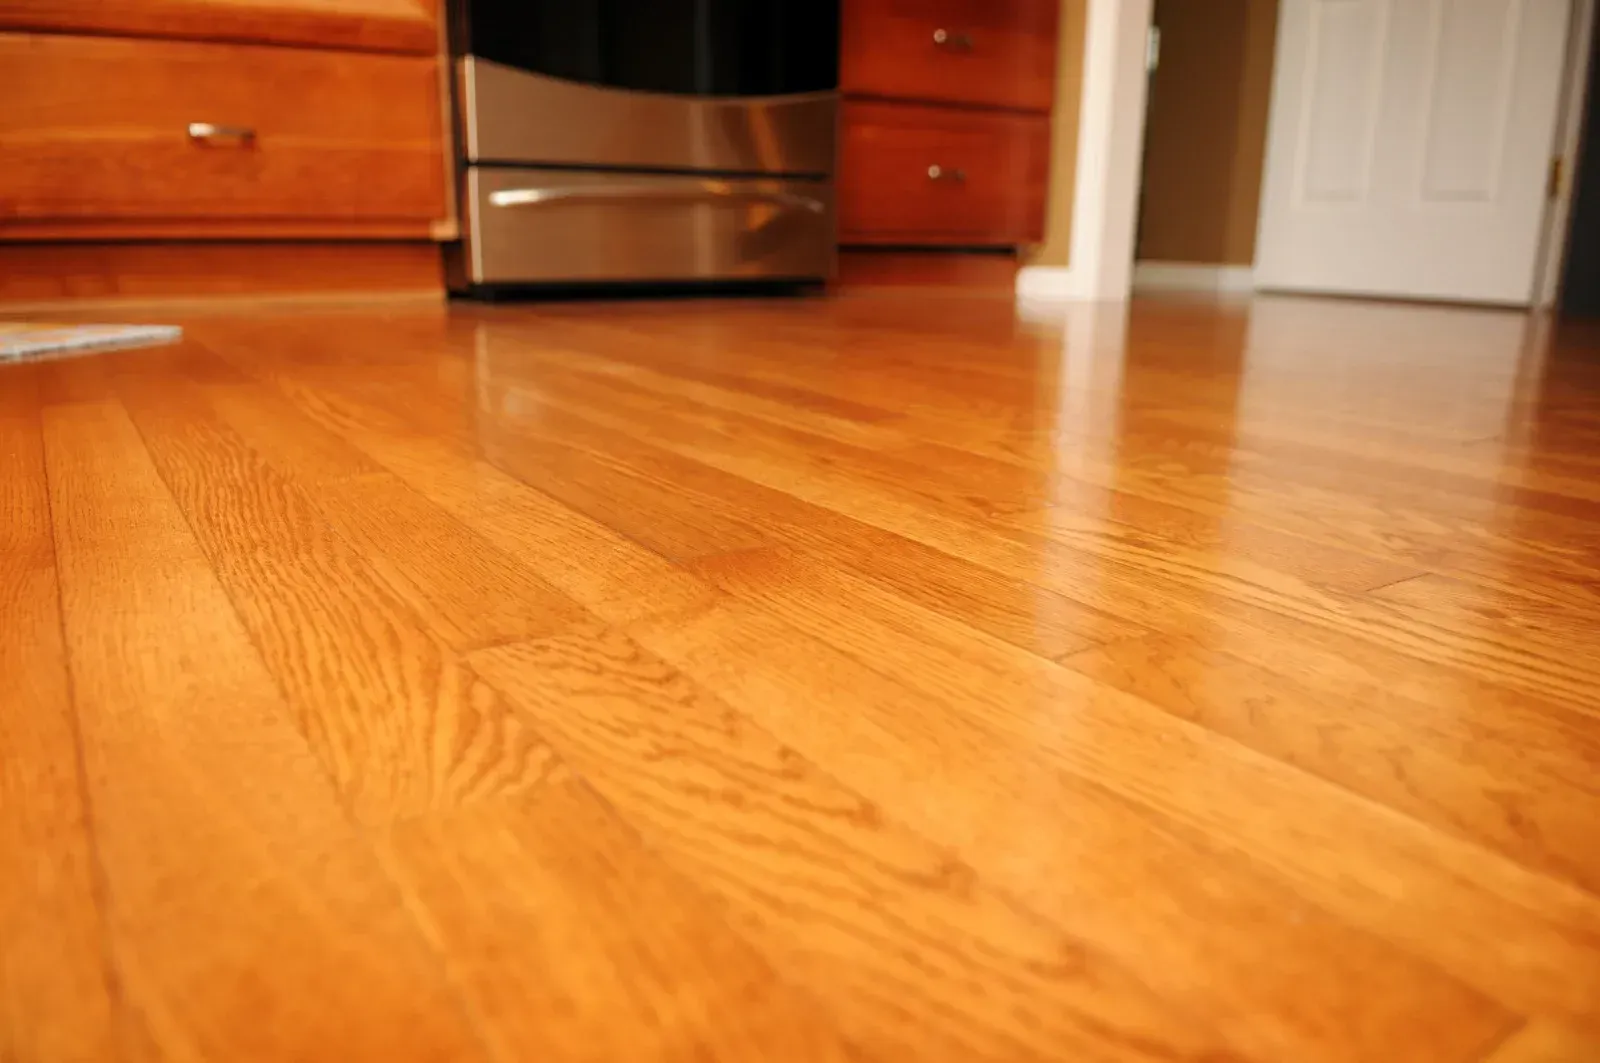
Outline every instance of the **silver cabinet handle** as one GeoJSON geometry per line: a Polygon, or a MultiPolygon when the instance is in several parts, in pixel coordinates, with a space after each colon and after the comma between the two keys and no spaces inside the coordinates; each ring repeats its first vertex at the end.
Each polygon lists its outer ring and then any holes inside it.
{"type": "Polygon", "coordinates": [[[963,32],[951,32],[943,28],[938,28],[933,31],[932,39],[935,45],[939,47],[954,51],[971,51],[973,47],[973,40],[970,34],[963,32]]]}
{"type": "Polygon", "coordinates": [[[488,196],[490,205],[503,208],[535,206],[589,200],[641,199],[648,200],[706,200],[767,202],[820,214],[825,212],[826,206],[818,199],[786,192],[743,188],[716,181],[703,181],[690,184],[622,184],[564,187],[535,187],[508,189],[491,192],[488,196]]]}
{"type": "Polygon", "coordinates": [[[220,125],[203,122],[192,122],[187,125],[187,134],[193,140],[206,143],[215,143],[230,142],[243,146],[255,139],[255,131],[247,127],[220,125]]]}
{"type": "Polygon", "coordinates": [[[957,168],[947,169],[937,164],[932,164],[927,169],[928,180],[937,181],[964,182],[966,178],[964,170],[957,168]]]}

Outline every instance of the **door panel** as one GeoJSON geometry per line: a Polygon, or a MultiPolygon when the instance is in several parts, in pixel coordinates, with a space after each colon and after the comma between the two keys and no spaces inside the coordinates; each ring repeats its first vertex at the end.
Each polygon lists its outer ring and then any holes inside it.
{"type": "Polygon", "coordinates": [[[1312,11],[1305,122],[1307,127],[1300,171],[1301,196],[1311,202],[1363,202],[1367,194],[1378,125],[1380,99],[1383,86],[1383,57],[1388,36],[1389,4],[1384,0],[1342,0],[1317,4],[1312,11]]]}
{"type": "Polygon", "coordinates": [[[1428,101],[1430,119],[1424,164],[1423,189],[1425,198],[1493,201],[1503,151],[1518,65],[1518,39],[1522,24],[1515,0],[1454,0],[1444,6],[1442,26],[1435,36],[1428,101]]]}
{"type": "Polygon", "coordinates": [[[1283,0],[1256,279],[1265,288],[1521,304],[1531,301],[1560,88],[1570,0],[1283,0]]]}

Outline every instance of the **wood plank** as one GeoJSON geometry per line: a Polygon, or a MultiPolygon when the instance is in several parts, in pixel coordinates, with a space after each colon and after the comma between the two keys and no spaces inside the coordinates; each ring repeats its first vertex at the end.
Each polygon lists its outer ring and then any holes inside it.
{"type": "Polygon", "coordinates": [[[1033,570],[1032,580],[1137,624],[1156,628],[1186,594],[1206,609],[1219,597],[1265,614],[1268,625],[1280,618],[1343,632],[1378,645],[1393,646],[1422,660],[1437,661],[1538,696],[1584,703],[1597,678],[1595,662],[1555,655],[1527,643],[1479,645],[1473,638],[1352,596],[1326,592],[1259,565],[1250,557],[1185,550],[1129,534],[1086,542],[1043,543],[1057,538],[997,524],[962,506],[960,488],[935,475],[917,476],[912,465],[886,466],[880,456],[857,450],[847,454],[828,441],[739,418],[735,434],[727,414],[708,415],[686,407],[669,411],[632,401],[627,387],[541,379],[540,388],[569,402],[581,402],[611,427],[624,431],[641,416],[650,416],[651,438],[684,455],[1002,572],[1033,570]],[[1104,597],[1084,599],[1085,588],[1103,587],[1104,597]],[[1038,559],[1048,553],[1050,572],[1038,559]]]}
{"type": "MultiPolygon", "coordinates": [[[[1092,519],[1062,512],[1039,516],[1037,529],[995,536],[993,524],[975,525],[976,513],[949,512],[967,498],[972,486],[918,473],[916,465],[886,466],[883,457],[722,412],[713,414],[683,403],[665,403],[628,382],[540,372],[529,387],[548,407],[554,402],[577,409],[615,431],[631,432],[648,423],[649,438],[681,454],[1007,574],[1021,574],[1032,583],[1080,597],[1104,584],[1104,594],[1085,600],[1085,604],[1155,628],[1179,606],[1206,617],[1221,595],[1270,633],[1305,624],[1362,636],[1368,647],[1396,645],[1429,664],[1443,660],[1482,679],[1551,698],[1578,700],[1587,682],[1571,662],[1538,655],[1462,652],[1464,641],[1452,633],[1379,610],[1353,599],[1332,597],[1294,578],[1256,564],[1254,551],[1244,555],[1214,538],[1223,560],[1195,550],[1175,549],[1129,529],[1101,540],[1092,519]],[[1048,539],[1065,539],[1044,564],[1040,537],[1058,519],[1067,527],[1048,539]],[[935,482],[935,489],[912,493],[901,485],[919,480],[935,482]],[[1107,553],[1128,563],[1107,570],[1099,561],[1107,553]]],[[[1341,551],[1307,547],[1303,552],[1308,574],[1337,572],[1353,558],[1355,583],[1416,571],[1406,566],[1373,568],[1341,551]]]]}
{"type": "Polygon", "coordinates": [[[0,886],[0,1058],[22,1061],[108,1059],[116,1053],[116,1024],[131,1021],[116,999],[104,922],[97,897],[99,872],[61,625],[60,604],[39,411],[39,371],[30,367],[7,375],[0,393],[0,632],[0,676],[6,677],[6,706],[0,714],[0,820],[0,886]]]}
{"type": "MultiPolygon", "coordinates": [[[[332,530],[306,492],[274,471],[250,446],[182,386],[157,386],[149,378],[126,372],[117,386],[175,500],[312,747],[358,820],[375,823],[535,786],[540,745],[528,729],[433,636],[427,625],[374,571],[361,552],[332,530]]],[[[546,618],[558,628],[568,616],[558,607],[546,618]]]]}
{"type": "Polygon", "coordinates": [[[876,805],[857,797],[797,753],[615,631],[594,630],[474,654],[472,666],[535,717],[563,757],[687,876],[714,888],[743,928],[838,1016],[849,1039],[877,1058],[1053,1059],[1092,1058],[1162,1059],[1220,1050],[1199,1012],[1178,1025],[1163,1020],[1182,1004],[1156,999],[1129,972],[1091,946],[1061,934],[988,884],[968,864],[896,826],[876,805]]]}
{"type": "Polygon", "coordinates": [[[1578,1033],[1559,1024],[1535,1018],[1514,1034],[1486,1059],[1484,1063],[1593,1063],[1600,1058],[1600,1038],[1578,1033]]]}
{"type": "MultiPolygon", "coordinates": [[[[562,409],[545,408],[536,429],[521,428],[501,448],[503,467],[531,483],[544,473],[523,471],[542,462],[522,456],[529,448],[574,447],[627,470],[630,477],[612,476],[608,485],[615,495],[598,518],[666,556],[688,559],[716,552],[718,543],[734,550],[779,541],[865,573],[916,599],[957,612],[975,627],[1050,657],[1070,653],[1094,643],[1137,636],[1143,630],[1049,590],[1012,584],[986,569],[743,478],[630,437],[562,409]]],[[[416,393],[411,401],[427,401],[416,393]]]]}
{"type": "Polygon", "coordinates": [[[502,1059],[729,1059],[845,1060],[853,1057],[828,1016],[809,996],[789,986],[785,970],[761,955],[725,924],[720,906],[665,866],[582,780],[554,763],[542,781],[514,799],[417,817],[382,833],[385,857],[404,886],[436,946],[454,972],[486,1038],[502,1059]]]}
{"type": "MultiPolygon", "coordinates": [[[[608,523],[668,552],[686,541],[699,546],[679,551],[690,557],[718,541],[744,545],[763,537],[801,546],[894,585],[902,593],[959,609],[976,627],[1051,656],[1071,652],[1089,642],[1136,636],[1142,630],[1048,590],[1007,582],[988,570],[754,482],[617,431],[613,419],[589,420],[590,409],[541,402],[541,392],[514,377],[488,383],[490,404],[538,402],[541,413],[538,426],[517,425],[515,433],[580,448],[648,480],[646,491],[629,495],[627,504],[611,503],[608,523]]],[[[504,341],[499,331],[477,336],[481,365],[492,375],[499,352],[523,365],[559,365],[538,352],[504,341]]],[[[418,387],[406,390],[405,405],[449,403],[452,397],[418,387]]],[[[535,462],[516,464],[516,443],[509,438],[499,450],[518,471],[535,462]]],[[[794,420],[815,421],[808,399],[798,399],[794,420]]],[[[581,362],[594,362],[586,350],[581,362]]],[[[628,486],[613,474],[613,484],[628,486]]]]}
{"type": "MultiPolygon", "coordinates": [[[[784,457],[797,451],[816,456],[806,471],[822,476],[837,465],[893,492],[910,483],[938,484],[939,494],[921,493],[939,506],[985,517],[995,512],[1019,512],[1018,527],[1055,536],[1070,545],[1078,538],[1106,536],[1136,545],[1152,542],[1166,553],[1191,555],[1201,565],[1229,564],[1224,555],[1244,555],[1250,562],[1236,565],[1242,577],[1271,580],[1263,568],[1338,589],[1362,590],[1418,574],[1419,568],[1325,545],[1263,527],[1222,523],[1186,509],[1119,492],[1085,488],[1075,483],[945,446],[894,446],[893,436],[879,439],[880,448],[868,454],[858,446],[811,434],[809,416],[798,430],[758,415],[745,419],[735,407],[713,413],[676,388],[671,399],[655,394],[656,384],[643,385],[639,376],[596,378],[592,365],[578,370],[563,358],[557,374],[542,373],[526,382],[523,389],[578,412],[601,416],[611,428],[627,428],[626,420],[610,414],[610,408],[625,400],[638,414],[631,427],[660,437],[663,421],[682,420],[694,428],[736,425],[740,436],[781,449],[784,457]],[[1057,504],[1039,514],[1019,515],[1048,498],[1059,500],[1064,493],[1073,495],[1073,505],[1057,504]]],[[[552,366],[539,352],[524,353],[508,342],[505,356],[552,366]]],[[[487,340],[492,360],[495,340],[487,340]]]]}
{"type": "Polygon", "coordinates": [[[724,589],[777,612],[786,622],[859,658],[971,724],[989,744],[1014,746],[1037,728],[1037,707],[1054,707],[1054,726],[1084,730],[1076,741],[1043,743],[1032,750],[1042,763],[1079,776],[1246,853],[1306,899],[1386,940],[1398,942],[1516,1009],[1566,1014],[1582,1021],[1600,1021],[1600,899],[1388,812],[1176,718],[1055,664],[962,631],[958,625],[800,557],[763,551],[706,560],[701,567],[724,589]],[[1447,936],[1428,931],[1429,918],[1455,927],[1447,936]],[[1428,897],[1426,910],[1403,901],[1408,897],[1428,897]]]}
{"type": "Polygon", "coordinates": [[[1030,755],[1044,733],[1057,745],[1093,738],[1041,709],[1030,738],[1000,737],[976,718],[880,672],[753,604],[734,601],[696,615],[634,625],[629,631],[642,645],[885,811],[886,815],[956,854],[1063,932],[1092,944],[1134,971],[1159,993],[1192,1002],[1226,1041],[1249,1059],[1365,1060],[1403,1046],[1423,1058],[1454,1059],[1470,1054],[1507,1026],[1507,1014],[1489,1000],[1383,941],[1337,920],[1209,836],[1030,755]]]}
{"type": "Polygon", "coordinates": [[[98,848],[106,880],[106,917],[123,991],[163,1056],[294,1060],[330,1054],[350,1058],[483,1058],[440,972],[370,848],[346,820],[326,775],[301,738],[214,575],[120,406],[104,400],[46,408],[44,430],[68,647],[98,848]]]}
{"type": "MultiPolygon", "coordinates": [[[[1594,845],[1595,818],[1600,812],[1600,780],[1593,771],[1600,758],[1600,737],[1581,715],[1555,706],[1524,703],[1482,707],[1467,700],[1455,713],[1439,712],[1383,686],[1330,685],[1287,668],[1277,673],[1191,639],[1158,637],[1116,643],[1064,658],[1066,666],[1284,762],[1297,766],[1446,831],[1480,841],[1519,861],[1600,893],[1600,853],[1594,845]]],[[[1280,667],[1295,655],[1278,650],[1280,667]]]]}
{"type": "MultiPolygon", "coordinates": [[[[153,452],[276,677],[360,820],[378,827],[386,866],[410,898],[486,1040],[509,1059],[544,1051],[608,1054],[593,1046],[608,1037],[617,1054],[710,1047],[730,1057],[771,1055],[776,1045],[795,1045],[805,1058],[830,1058],[837,1051],[813,1004],[784,990],[772,970],[726,929],[686,883],[651,884],[651,859],[572,776],[561,774],[547,748],[496,695],[423,634],[422,627],[365,567],[366,542],[349,546],[319,531],[309,513],[317,507],[294,483],[276,477],[220,417],[184,388],[152,390],[130,375],[120,385],[153,452]],[[623,891],[640,891],[658,923],[617,923],[608,916],[623,891]],[[230,489],[226,470],[252,467],[253,490],[230,489]],[[686,971],[704,964],[704,994],[689,993],[686,971]],[[544,942],[543,952],[498,943],[544,942]],[[469,805],[475,810],[454,815],[439,811],[469,805]],[[610,945],[595,935],[610,922],[610,945]]],[[[362,474],[337,486],[370,494],[396,488],[387,475],[362,474]]]]}
{"type": "Polygon", "coordinates": [[[199,387],[193,409],[233,429],[260,457],[303,488],[321,516],[363,557],[374,573],[446,645],[457,651],[548,634],[588,619],[590,614],[515,558],[478,535],[354,447],[303,416],[271,388],[250,382],[199,387]]]}
{"type": "Polygon", "coordinates": [[[1195,1059],[1458,1063],[1558,1050],[1583,1057],[1600,1028],[1600,871],[1589,841],[1600,805],[1595,488],[1600,376],[1586,329],[1530,340],[1520,319],[1463,311],[1261,301],[1241,309],[1154,301],[1019,323],[1009,297],[903,290],[830,299],[169,310],[190,343],[0,369],[1,615],[0,661],[29,708],[0,715],[0,851],[61,876],[0,881],[0,957],[0,1054],[237,1058],[530,1056],[1195,1059]],[[74,722],[83,724],[84,796],[66,793],[74,722]],[[57,582],[65,607],[52,645],[48,609],[57,582]],[[39,536],[53,509],[57,557],[39,536]],[[99,967],[88,933],[102,911],[99,967]]]}
{"type": "MultiPolygon", "coordinates": [[[[305,375],[279,365],[259,367],[301,413],[324,429],[355,445],[361,452],[503,551],[525,559],[539,576],[603,619],[618,623],[694,607],[708,600],[711,592],[701,581],[624,535],[534,489],[483,458],[474,442],[443,434],[425,435],[412,430],[381,400],[332,391],[309,384],[305,375]]],[[[407,406],[420,412],[440,409],[437,405],[407,406]]]]}

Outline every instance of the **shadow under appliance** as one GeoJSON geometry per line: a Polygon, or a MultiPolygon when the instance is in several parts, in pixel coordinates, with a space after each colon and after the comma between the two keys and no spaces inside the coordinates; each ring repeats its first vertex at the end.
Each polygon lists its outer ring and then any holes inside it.
{"type": "Polygon", "coordinates": [[[691,281],[809,281],[831,277],[836,259],[833,181],[838,77],[838,3],[809,0],[464,0],[452,19],[463,239],[448,254],[452,288],[464,292],[520,284],[691,281]]]}

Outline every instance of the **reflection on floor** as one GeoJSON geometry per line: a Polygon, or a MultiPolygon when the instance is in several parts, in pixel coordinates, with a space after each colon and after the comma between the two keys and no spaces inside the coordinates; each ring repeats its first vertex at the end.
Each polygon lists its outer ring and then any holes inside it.
{"type": "Polygon", "coordinates": [[[0,670],[7,687],[0,740],[0,1057],[405,1060],[699,1059],[1435,1061],[1600,1059],[1600,344],[1579,335],[1554,344],[1515,314],[1282,299],[1230,307],[1153,301],[1016,318],[1008,300],[882,289],[809,300],[211,314],[184,319],[186,343],[0,372],[0,670]]]}

